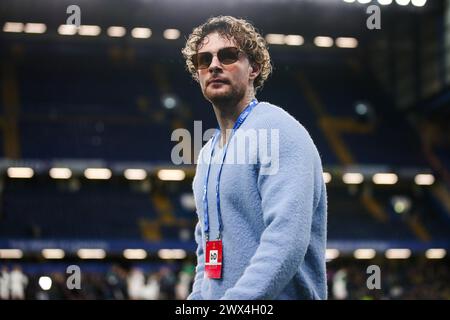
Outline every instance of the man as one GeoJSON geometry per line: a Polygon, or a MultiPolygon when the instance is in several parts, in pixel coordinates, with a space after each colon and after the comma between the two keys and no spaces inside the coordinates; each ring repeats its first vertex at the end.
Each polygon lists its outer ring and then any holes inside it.
{"type": "Polygon", "coordinates": [[[199,221],[196,227],[195,236],[198,245],[196,274],[192,292],[187,299],[327,299],[325,260],[327,210],[326,189],[323,181],[321,161],[315,146],[308,133],[297,121],[281,108],[265,102],[258,102],[255,97],[256,90],[261,87],[271,72],[270,56],[265,41],[252,25],[246,21],[228,16],[210,18],[206,23],[194,29],[182,51],[189,71],[199,83],[204,97],[211,103],[219,125],[219,130],[200,152],[193,188],[199,221]],[[234,163],[243,151],[240,147],[236,148],[238,133],[243,132],[275,132],[269,139],[251,139],[250,144],[256,143],[256,150],[249,151],[248,163],[234,163]],[[272,149],[271,162],[278,164],[271,170],[267,170],[267,159],[259,155],[268,143],[272,149]]]}

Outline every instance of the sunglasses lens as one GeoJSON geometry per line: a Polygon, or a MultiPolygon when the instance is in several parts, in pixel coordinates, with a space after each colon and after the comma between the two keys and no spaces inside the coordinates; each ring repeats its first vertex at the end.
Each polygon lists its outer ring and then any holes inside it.
{"type": "Polygon", "coordinates": [[[212,54],[208,52],[203,52],[194,55],[192,61],[196,69],[204,69],[208,68],[211,63],[212,59],[212,54]]]}
{"type": "MultiPolygon", "coordinates": [[[[219,60],[222,64],[227,65],[231,64],[235,62],[239,59],[239,49],[232,47],[227,47],[229,48],[224,48],[218,51],[217,56],[219,60]]],[[[213,54],[209,52],[202,52],[200,53],[194,54],[192,58],[192,62],[194,66],[197,70],[206,69],[210,66],[213,58],[213,54]]]]}
{"type": "Polygon", "coordinates": [[[237,48],[233,47],[228,47],[230,48],[225,48],[220,50],[218,53],[218,57],[221,63],[227,65],[231,64],[237,61],[239,57],[239,51],[237,48]]]}

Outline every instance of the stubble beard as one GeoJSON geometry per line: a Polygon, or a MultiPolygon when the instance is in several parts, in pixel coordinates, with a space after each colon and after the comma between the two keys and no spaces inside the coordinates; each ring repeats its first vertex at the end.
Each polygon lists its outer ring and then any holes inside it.
{"type": "Polygon", "coordinates": [[[214,105],[217,107],[222,108],[232,107],[237,104],[244,98],[245,92],[244,88],[240,88],[233,86],[229,84],[225,84],[231,88],[226,91],[219,94],[215,93],[210,94],[207,87],[203,93],[204,97],[214,105]]]}

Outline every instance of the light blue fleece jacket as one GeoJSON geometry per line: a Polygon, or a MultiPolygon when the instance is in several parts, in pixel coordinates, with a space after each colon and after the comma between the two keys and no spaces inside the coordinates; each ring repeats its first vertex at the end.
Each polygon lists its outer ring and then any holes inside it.
{"type": "MultiPolygon", "coordinates": [[[[227,300],[280,299],[327,299],[325,254],[327,222],[327,200],[320,157],[311,137],[303,126],[283,109],[265,102],[259,102],[230,141],[221,175],[220,186],[220,202],[223,225],[223,262],[221,279],[209,279],[204,274],[204,251],[205,245],[203,195],[205,179],[211,148],[211,139],[201,150],[193,183],[193,188],[199,222],[195,230],[195,238],[198,245],[196,273],[192,292],[187,299],[227,300]],[[242,150],[237,142],[238,132],[253,129],[261,133],[267,132],[267,139],[257,138],[256,148],[244,148],[248,154],[245,163],[236,163],[242,150]]],[[[208,186],[208,196],[210,240],[216,239],[218,232],[217,206],[215,190],[219,165],[217,159],[222,157],[223,149],[216,143],[208,186]]]]}

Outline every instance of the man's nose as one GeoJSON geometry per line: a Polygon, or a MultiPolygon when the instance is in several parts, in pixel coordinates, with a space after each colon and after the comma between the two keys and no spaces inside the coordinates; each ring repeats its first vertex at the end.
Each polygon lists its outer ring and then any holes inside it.
{"type": "Polygon", "coordinates": [[[222,66],[217,56],[215,54],[212,59],[211,63],[208,69],[210,73],[211,72],[217,72],[222,70],[222,66]]]}

